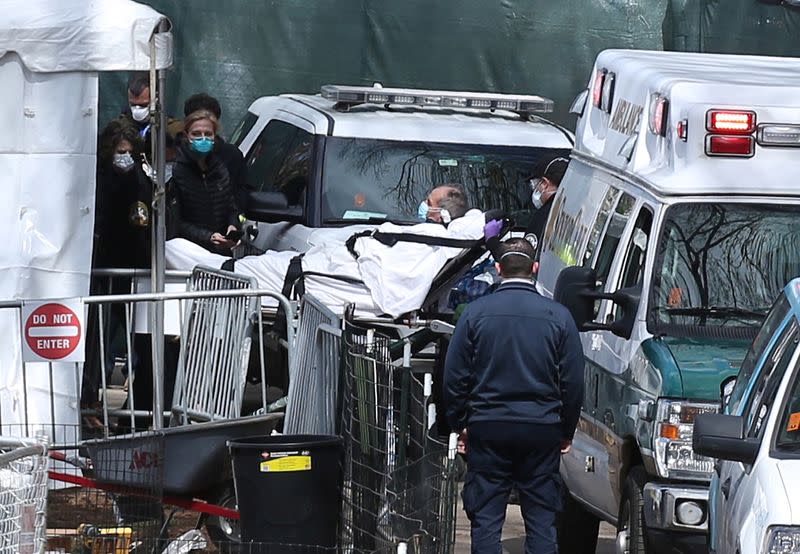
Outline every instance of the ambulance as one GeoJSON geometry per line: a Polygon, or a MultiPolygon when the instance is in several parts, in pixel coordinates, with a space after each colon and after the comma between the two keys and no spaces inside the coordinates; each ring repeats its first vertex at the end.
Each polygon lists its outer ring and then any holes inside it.
{"type": "Polygon", "coordinates": [[[568,491],[560,539],[561,552],[593,552],[600,519],[617,525],[617,553],[708,551],[709,485],[715,473],[715,460],[693,452],[691,440],[695,416],[719,411],[722,388],[735,375],[775,298],[800,269],[800,59],[617,50],[607,50],[598,56],[586,91],[577,98],[572,110],[579,115],[574,149],[544,233],[537,287],[569,308],[581,332],[586,362],[584,405],[571,452],[562,458],[561,473],[568,491]]]}

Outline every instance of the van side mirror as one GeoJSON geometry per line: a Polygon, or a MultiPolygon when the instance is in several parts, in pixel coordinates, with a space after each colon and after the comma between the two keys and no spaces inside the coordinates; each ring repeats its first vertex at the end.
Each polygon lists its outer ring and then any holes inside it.
{"type": "Polygon", "coordinates": [[[612,293],[604,293],[598,289],[595,269],[589,267],[574,266],[563,269],[556,280],[553,299],[565,306],[572,315],[579,331],[607,330],[620,337],[629,339],[632,333],[641,295],[641,286],[637,286],[619,290],[612,293]],[[595,323],[595,301],[601,299],[608,299],[621,308],[622,316],[618,319],[609,323],[595,323]]]}
{"type": "Polygon", "coordinates": [[[287,196],[282,192],[269,191],[267,192],[252,192],[248,195],[245,213],[246,217],[251,220],[270,223],[287,221],[294,222],[302,220],[303,214],[303,207],[300,205],[290,205],[287,196]]]}
{"type": "Polygon", "coordinates": [[[737,461],[750,465],[754,464],[760,445],[758,440],[744,438],[744,417],[724,414],[699,414],[694,421],[692,447],[695,452],[705,456],[731,461],[737,461]]]}

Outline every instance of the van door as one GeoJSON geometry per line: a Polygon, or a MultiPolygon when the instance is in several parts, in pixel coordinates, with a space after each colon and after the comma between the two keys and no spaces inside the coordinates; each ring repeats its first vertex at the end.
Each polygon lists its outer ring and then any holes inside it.
{"type": "Polygon", "coordinates": [[[310,220],[315,211],[312,203],[315,196],[312,189],[313,181],[314,125],[306,120],[287,113],[268,121],[245,158],[248,185],[256,192],[280,192],[286,195],[289,206],[301,206],[303,215],[302,221],[298,223],[282,222],[258,222],[259,235],[255,244],[261,249],[306,251],[305,245],[313,224],[310,220]]]}
{"type": "MultiPolygon", "coordinates": [[[[609,517],[616,517],[616,506],[610,509],[614,500],[608,501],[612,494],[608,478],[611,460],[605,445],[606,435],[598,418],[598,411],[600,374],[595,360],[595,345],[590,338],[591,333],[581,333],[586,363],[584,376],[585,392],[580,421],[571,452],[562,458],[562,472],[567,485],[574,495],[609,517]]],[[[588,222],[588,239],[585,250],[576,252],[576,257],[589,263],[597,259],[599,250],[608,250],[615,237],[618,242],[626,223],[621,224],[617,210],[623,195],[619,188],[609,185],[606,175],[598,173],[593,176],[592,187],[604,187],[605,194],[599,200],[599,208],[593,221],[588,222]]],[[[626,195],[625,204],[631,196],[626,195]]]]}
{"type": "MultiPolygon", "coordinates": [[[[743,405],[742,415],[745,419],[745,434],[747,438],[762,440],[768,418],[778,390],[792,359],[796,354],[800,340],[800,331],[796,319],[792,318],[789,324],[784,327],[765,359],[761,368],[756,371],[756,377],[749,386],[750,392],[743,405]]],[[[747,519],[751,514],[753,488],[756,482],[750,467],[739,462],[719,461],[719,488],[716,500],[715,514],[718,527],[717,552],[737,552],[739,537],[747,519]]]]}
{"type": "MultiPolygon", "coordinates": [[[[587,368],[594,375],[587,394],[593,397],[595,405],[592,411],[591,433],[595,441],[602,445],[604,458],[595,464],[608,467],[608,471],[597,472],[594,491],[598,496],[594,499],[602,509],[613,517],[617,516],[621,489],[620,472],[622,461],[622,441],[618,427],[621,421],[622,400],[627,394],[623,373],[627,367],[627,362],[620,349],[619,338],[606,331],[582,333],[587,360],[587,368]]],[[[619,192],[612,212],[599,238],[599,247],[593,254],[592,264],[605,291],[616,290],[623,261],[631,251],[632,268],[628,272],[638,279],[641,255],[646,249],[646,239],[642,248],[641,236],[631,231],[631,222],[636,220],[639,230],[649,237],[649,226],[652,222],[652,210],[648,209],[649,219],[643,215],[640,222],[637,218],[637,198],[626,192],[619,192]],[[638,246],[632,244],[634,234],[638,246]]],[[[603,301],[599,303],[595,322],[605,322],[612,314],[611,302],[603,301]]]]}

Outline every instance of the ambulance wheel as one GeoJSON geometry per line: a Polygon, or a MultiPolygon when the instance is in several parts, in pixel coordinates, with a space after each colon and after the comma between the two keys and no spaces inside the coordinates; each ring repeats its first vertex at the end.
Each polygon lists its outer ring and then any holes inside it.
{"type": "Polygon", "coordinates": [[[592,554],[596,551],[600,519],[596,516],[589,512],[565,490],[563,502],[563,511],[557,515],[557,536],[559,552],[579,554],[592,554]]]}
{"type": "MultiPolygon", "coordinates": [[[[241,532],[238,520],[230,519],[214,515],[210,515],[205,522],[205,527],[211,540],[218,545],[233,545],[241,542],[241,532]]],[[[237,509],[235,493],[233,483],[229,482],[221,487],[215,494],[210,497],[214,499],[212,503],[225,508],[233,509],[237,509]]]]}
{"type": "Polygon", "coordinates": [[[643,554],[647,552],[643,507],[643,500],[642,489],[647,479],[647,475],[643,467],[638,466],[631,469],[625,483],[618,521],[616,545],[616,552],[623,554],[643,554]]]}

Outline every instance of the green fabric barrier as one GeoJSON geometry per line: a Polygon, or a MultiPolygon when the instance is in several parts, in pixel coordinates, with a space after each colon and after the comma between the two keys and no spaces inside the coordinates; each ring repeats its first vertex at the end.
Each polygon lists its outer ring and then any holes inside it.
{"type": "MultiPolygon", "coordinates": [[[[575,121],[567,112],[576,94],[586,85],[595,55],[604,48],[629,48],[800,56],[800,11],[750,0],[505,0],[490,2],[486,0],[408,0],[394,4],[379,0],[197,0],[178,2],[171,0],[147,0],[150,5],[168,16],[174,24],[176,62],[168,77],[168,112],[181,118],[183,99],[195,92],[206,91],[222,101],[224,130],[231,131],[255,97],[286,92],[316,93],[322,84],[331,83],[394,86],[541,94],[556,100],[556,110],[550,118],[573,129],[575,121]]],[[[126,104],[124,73],[101,76],[101,124],[113,118],[126,104]]]]}

